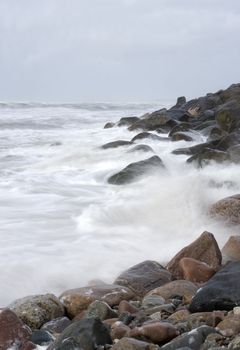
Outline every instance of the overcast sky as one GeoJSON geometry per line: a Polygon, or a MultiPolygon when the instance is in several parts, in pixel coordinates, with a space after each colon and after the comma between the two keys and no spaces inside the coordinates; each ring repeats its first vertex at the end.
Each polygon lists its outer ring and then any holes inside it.
{"type": "Polygon", "coordinates": [[[185,95],[189,98],[197,96],[226,87],[232,83],[240,82],[240,0],[0,0],[0,101],[44,101],[48,102],[111,101],[156,101],[185,95]]]}

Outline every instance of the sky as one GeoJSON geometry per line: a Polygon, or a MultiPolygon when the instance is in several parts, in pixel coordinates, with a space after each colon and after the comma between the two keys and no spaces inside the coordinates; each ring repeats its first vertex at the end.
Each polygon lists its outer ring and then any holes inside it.
{"type": "Polygon", "coordinates": [[[189,99],[225,88],[234,83],[240,82],[240,0],[40,0],[0,0],[0,101],[73,102],[142,102],[174,99],[178,96],[184,95],[189,99]]]}

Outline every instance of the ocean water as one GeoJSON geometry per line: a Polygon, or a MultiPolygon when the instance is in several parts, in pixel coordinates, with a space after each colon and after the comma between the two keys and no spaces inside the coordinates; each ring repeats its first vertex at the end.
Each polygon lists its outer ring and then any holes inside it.
{"type": "Polygon", "coordinates": [[[185,162],[186,156],[176,156],[171,153],[172,149],[196,144],[183,142],[164,142],[144,140],[144,144],[149,144],[165,163],[167,170],[145,176],[135,183],[124,186],[114,186],[107,183],[108,177],[132,162],[148,158],[151,154],[139,152],[127,153],[128,147],[104,150],[99,147],[108,142],[120,139],[129,140],[138,132],[129,132],[126,127],[115,127],[111,129],[103,129],[104,124],[109,121],[117,122],[123,116],[137,116],[161,108],[163,104],[158,104],[84,104],[74,105],[0,104],[0,268],[1,274],[0,307],[4,306],[17,298],[32,294],[52,292],[58,295],[65,290],[86,285],[88,281],[97,278],[110,282],[124,269],[146,259],[150,259],[165,263],[181,248],[195,239],[205,230],[212,232],[221,246],[225,243],[230,234],[239,234],[239,228],[226,226],[210,219],[207,215],[207,208],[218,199],[240,192],[240,167],[236,165],[218,165],[214,164],[199,170],[185,162]]]}

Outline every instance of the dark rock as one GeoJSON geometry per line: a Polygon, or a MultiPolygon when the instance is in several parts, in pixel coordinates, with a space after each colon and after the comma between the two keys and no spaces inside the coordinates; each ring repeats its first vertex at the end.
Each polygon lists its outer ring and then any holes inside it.
{"type": "Polygon", "coordinates": [[[238,225],[240,224],[240,194],[237,194],[223,199],[217,202],[210,207],[209,212],[210,216],[216,219],[222,220],[228,222],[226,223],[238,225]]]}
{"type": "Polygon", "coordinates": [[[186,148],[182,148],[174,150],[172,153],[175,154],[180,154],[193,155],[197,154],[202,151],[206,148],[211,149],[215,149],[219,142],[219,140],[214,140],[212,141],[203,143],[190,147],[186,148]]]}
{"type": "Polygon", "coordinates": [[[44,346],[48,345],[56,339],[47,331],[41,330],[37,330],[33,332],[31,338],[31,342],[38,345],[44,346]]]}
{"type": "Polygon", "coordinates": [[[240,144],[240,132],[234,132],[227,135],[220,139],[217,145],[216,146],[217,149],[222,151],[226,151],[230,148],[232,147],[240,144]]]}
{"type": "Polygon", "coordinates": [[[142,144],[141,144],[134,146],[134,147],[127,151],[129,153],[137,151],[148,152],[150,152],[155,153],[153,149],[150,146],[142,144]]]}
{"type": "Polygon", "coordinates": [[[131,124],[135,123],[141,119],[137,117],[124,117],[122,118],[121,118],[117,125],[120,126],[124,126],[133,125],[131,124]]]}
{"type": "Polygon", "coordinates": [[[205,231],[193,242],[189,245],[183,248],[167,265],[167,269],[173,274],[175,278],[183,278],[183,274],[181,269],[179,263],[182,258],[187,257],[195,259],[204,262],[214,269],[217,270],[221,264],[222,257],[221,252],[215,239],[213,235],[209,232],[205,231]]]}
{"type": "Polygon", "coordinates": [[[171,118],[167,113],[165,109],[163,110],[157,111],[136,122],[129,127],[128,129],[131,131],[138,130],[136,129],[141,129],[147,131],[155,130],[162,127],[166,128],[166,130],[168,130],[178,123],[172,119],[171,118]]]}
{"type": "Polygon", "coordinates": [[[37,295],[29,296],[19,299],[15,300],[14,302],[9,305],[9,308],[15,312],[19,318],[31,328],[34,329],[38,329],[45,323],[55,318],[64,316],[65,311],[63,306],[57,297],[52,294],[48,294],[44,295],[37,295]]]}
{"type": "Polygon", "coordinates": [[[169,139],[165,137],[161,137],[157,135],[153,134],[149,132],[142,132],[140,133],[134,137],[133,137],[131,141],[132,143],[136,141],[136,140],[147,139],[155,140],[160,141],[169,141],[169,139]]]}
{"type": "Polygon", "coordinates": [[[108,183],[116,185],[126,184],[135,181],[140,177],[149,172],[154,171],[161,169],[165,168],[164,167],[162,160],[157,156],[152,156],[152,157],[145,160],[129,164],[129,165],[119,172],[113,175],[108,179],[108,183]]]}
{"type": "Polygon", "coordinates": [[[127,287],[132,290],[136,295],[143,296],[149,291],[166,283],[171,281],[172,277],[170,273],[163,267],[158,263],[154,261],[145,261],[132,267],[120,274],[115,281],[116,284],[122,285],[127,287]]]}
{"type": "Polygon", "coordinates": [[[114,306],[119,304],[121,300],[129,300],[134,297],[134,293],[129,289],[125,287],[117,285],[112,285],[102,284],[104,285],[90,286],[84,287],[65,291],[60,297],[60,299],[65,307],[69,316],[72,318],[79,314],[81,311],[86,310],[91,303],[96,300],[101,300],[106,302],[110,306],[114,306]]]}
{"type": "Polygon", "coordinates": [[[193,299],[190,305],[190,311],[193,312],[209,311],[218,310],[232,310],[235,306],[240,305],[240,262],[231,262],[219,271],[200,289],[193,299]]]}
{"type": "Polygon", "coordinates": [[[96,300],[92,302],[88,307],[85,317],[89,318],[91,318],[89,317],[98,318],[103,321],[104,320],[112,318],[116,318],[118,316],[116,312],[112,309],[110,307],[106,302],[96,300]]]}
{"type": "Polygon", "coordinates": [[[235,163],[240,163],[240,144],[238,144],[229,148],[228,149],[229,156],[231,161],[235,163]]]}
{"type": "Polygon", "coordinates": [[[181,122],[183,123],[180,123],[172,128],[168,135],[168,137],[170,137],[177,132],[182,132],[191,130],[193,128],[192,124],[188,123],[181,122]]]}
{"type": "Polygon", "coordinates": [[[6,350],[13,346],[16,346],[16,350],[23,350],[27,347],[30,340],[31,335],[31,331],[17,316],[14,312],[8,309],[0,310],[0,350],[6,350]]]}
{"type": "Polygon", "coordinates": [[[200,167],[202,167],[210,164],[211,162],[222,163],[230,160],[229,155],[228,153],[214,149],[206,148],[203,149],[203,150],[198,153],[187,159],[187,162],[190,163],[194,162],[200,167]]]}
{"type": "Polygon", "coordinates": [[[186,97],[184,96],[179,97],[177,98],[177,102],[175,106],[176,107],[178,108],[185,104],[186,104],[187,100],[186,102],[186,97]]]}
{"type": "Polygon", "coordinates": [[[102,146],[103,149],[115,148],[123,146],[131,145],[132,143],[133,142],[123,140],[120,140],[116,141],[110,142],[102,146]]]}
{"type": "Polygon", "coordinates": [[[74,350],[78,349],[83,350],[96,350],[97,346],[108,344],[113,344],[109,333],[106,327],[99,319],[90,318],[85,320],[76,321],[66,328],[62,333],[57,339],[57,340],[48,347],[48,350],[74,350]]]}
{"type": "Polygon", "coordinates": [[[231,100],[224,104],[219,107],[216,112],[216,121],[220,128],[227,132],[231,132],[236,130],[239,125],[240,111],[240,107],[239,102],[238,104],[236,100],[231,100]]]}
{"type": "Polygon", "coordinates": [[[41,328],[41,330],[44,330],[49,332],[53,334],[58,334],[60,333],[71,324],[71,321],[66,317],[59,317],[61,318],[54,319],[44,324],[41,328]]]}
{"type": "Polygon", "coordinates": [[[203,325],[204,326],[202,326],[191,331],[187,333],[184,333],[176,338],[170,342],[164,345],[161,349],[168,350],[174,350],[186,347],[188,347],[193,350],[199,350],[204,342],[207,336],[212,333],[216,333],[216,331],[214,328],[203,325]]]}
{"type": "Polygon", "coordinates": [[[104,127],[104,129],[106,129],[114,127],[115,124],[112,122],[107,122],[104,127]]]}

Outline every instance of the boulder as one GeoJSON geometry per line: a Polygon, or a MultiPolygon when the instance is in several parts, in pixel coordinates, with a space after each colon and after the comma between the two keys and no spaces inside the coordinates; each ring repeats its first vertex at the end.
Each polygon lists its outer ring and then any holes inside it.
{"type": "Polygon", "coordinates": [[[121,126],[128,126],[133,124],[139,121],[141,119],[138,117],[122,117],[118,123],[117,125],[120,127],[121,126]]]}
{"type": "Polygon", "coordinates": [[[148,292],[153,289],[161,286],[172,280],[171,274],[165,268],[155,261],[151,261],[147,260],[132,267],[121,273],[117,278],[114,283],[127,287],[133,291],[135,295],[144,296],[148,292]]]}
{"type": "Polygon", "coordinates": [[[240,316],[238,315],[229,315],[223,319],[217,326],[218,330],[220,330],[223,335],[228,336],[235,336],[239,334],[240,332],[240,316]]]}
{"type": "Polygon", "coordinates": [[[138,140],[147,139],[158,141],[168,141],[170,140],[166,137],[162,137],[152,133],[148,132],[142,132],[138,134],[131,139],[131,141],[132,143],[138,140]]]}
{"type": "Polygon", "coordinates": [[[240,144],[240,133],[238,130],[237,132],[233,132],[225,136],[218,140],[217,140],[211,142],[218,142],[216,146],[217,149],[223,151],[227,151],[232,147],[240,144]]]}
{"type": "Polygon", "coordinates": [[[180,260],[179,265],[179,266],[182,271],[183,276],[185,280],[187,280],[191,281],[195,283],[202,283],[207,281],[214,275],[216,271],[211,267],[205,263],[192,258],[189,258],[185,257],[180,260]]]}
{"type": "Polygon", "coordinates": [[[115,124],[112,122],[107,122],[104,127],[104,129],[106,129],[114,127],[115,124]]]}
{"type": "Polygon", "coordinates": [[[6,350],[12,347],[17,350],[23,350],[28,347],[33,350],[35,347],[30,341],[31,335],[31,331],[17,316],[14,312],[8,309],[2,309],[0,312],[0,350],[6,350]]]}
{"type": "Polygon", "coordinates": [[[240,303],[240,262],[230,262],[224,267],[220,270],[199,290],[193,299],[190,305],[190,312],[197,312],[219,310],[231,310],[240,303]]]}
{"type": "MultiPolygon", "coordinates": [[[[166,130],[168,130],[177,124],[177,122],[171,118],[171,116],[167,113],[166,109],[162,109],[164,110],[157,111],[150,114],[136,122],[131,125],[128,129],[131,131],[138,130],[136,129],[141,129],[145,131],[152,131],[162,127],[166,128],[166,130]]],[[[182,111],[181,114],[183,114],[182,111]]]]}
{"type": "Polygon", "coordinates": [[[155,155],[147,159],[133,163],[129,164],[129,165],[119,172],[113,175],[108,179],[108,183],[116,185],[120,185],[129,183],[133,182],[137,180],[142,176],[150,172],[159,170],[164,168],[164,165],[162,161],[159,157],[155,155]]]}
{"type": "Polygon", "coordinates": [[[38,329],[45,323],[56,318],[64,316],[65,312],[64,307],[56,296],[52,294],[46,294],[44,295],[37,295],[29,296],[16,300],[8,306],[11,310],[15,312],[18,317],[32,329],[38,329]]]}
{"type": "Polygon", "coordinates": [[[160,343],[164,343],[171,340],[179,335],[179,333],[175,327],[171,324],[166,322],[153,322],[151,323],[145,324],[140,327],[136,327],[131,330],[129,334],[130,337],[137,338],[142,340],[146,340],[151,342],[159,344],[160,343]]]}
{"type": "Polygon", "coordinates": [[[107,303],[103,301],[95,300],[89,305],[85,315],[86,318],[94,317],[92,318],[98,318],[103,321],[104,320],[108,319],[115,318],[118,316],[116,312],[112,309],[110,307],[107,303]]]}
{"type": "Polygon", "coordinates": [[[178,131],[180,132],[175,132],[171,137],[171,141],[183,141],[181,140],[188,141],[194,141],[194,134],[190,132],[182,132],[178,131]]]}
{"type": "Polygon", "coordinates": [[[180,132],[185,132],[191,130],[193,126],[192,125],[192,124],[184,122],[183,122],[181,123],[180,123],[172,128],[168,135],[168,137],[170,137],[174,135],[175,133],[180,132]]]}
{"type": "Polygon", "coordinates": [[[90,286],[68,290],[63,293],[60,297],[61,301],[65,307],[69,316],[72,318],[79,314],[81,311],[86,310],[91,303],[96,300],[101,300],[105,302],[110,306],[114,306],[119,304],[121,300],[131,300],[134,296],[134,294],[129,288],[118,285],[112,285],[102,284],[104,285],[90,286]]]}
{"type": "Polygon", "coordinates": [[[222,249],[222,254],[224,262],[231,261],[240,261],[240,236],[230,236],[230,237],[222,249]]]}
{"type": "Polygon", "coordinates": [[[109,344],[113,344],[109,333],[106,327],[99,319],[90,318],[74,322],[64,330],[58,338],[49,346],[47,350],[74,350],[78,349],[89,350],[96,350],[97,346],[109,344]]]}
{"type": "Polygon", "coordinates": [[[210,216],[214,218],[215,219],[224,221],[229,224],[236,225],[234,224],[239,225],[240,223],[240,194],[237,194],[232,196],[223,199],[215,203],[210,207],[209,212],[210,216]]]}
{"type": "Polygon", "coordinates": [[[123,146],[131,145],[132,143],[133,142],[123,140],[120,140],[116,141],[110,142],[106,144],[105,144],[102,146],[100,147],[104,149],[115,148],[123,146]]]}
{"type": "Polygon", "coordinates": [[[240,107],[239,102],[238,104],[236,100],[231,100],[221,105],[217,108],[215,117],[217,123],[221,129],[227,132],[231,132],[235,130],[239,125],[240,109],[240,107]]]}
{"type": "Polygon", "coordinates": [[[217,150],[215,149],[205,148],[198,153],[187,159],[187,162],[190,163],[194,162],[200,167],[202,167],[211,163],[211,162],[222,163],[230,160],[229,154],[226,152],[217,150]]]}
{"type": "Polygon", "coordinates": [[[149,292],[148,295],[158,295],[162,297],[166,300],[170,300],[175,298],[176,296],[181,297],[185,300],[186,303],[190,302],[193,297],[196,293],[198,289],[196,285],[189,281],[181,280],[177,280],[170,282],[160,287],[154,289],[149,292]]]}
{"type": "Polygon", "coordinates": [[[70,319],[66,317],[58,317],[60,318],[54,319],[44,324],[41,328],[41,330],[44,330],[49,332],[52,334],[58,334],[62,333],[63,330],[68,327],[71,323],[70,319]]]}
{"type": "Polygon", "coordinates": [[[183,274],[182,270],[179,265],[180,260],[185,257],[192,258],[204,262],[208,265],[215,270],[217,270],[221,264],[222,258],[221,252],[215,239],[213,234],[209,233],[210,232],[205,231],[193,242],[189,245],[185,247],[179,252],[175,255],[173,259],[167,264],[167,269],[173,274],[175,278],[183,278],[183,274]]]}

